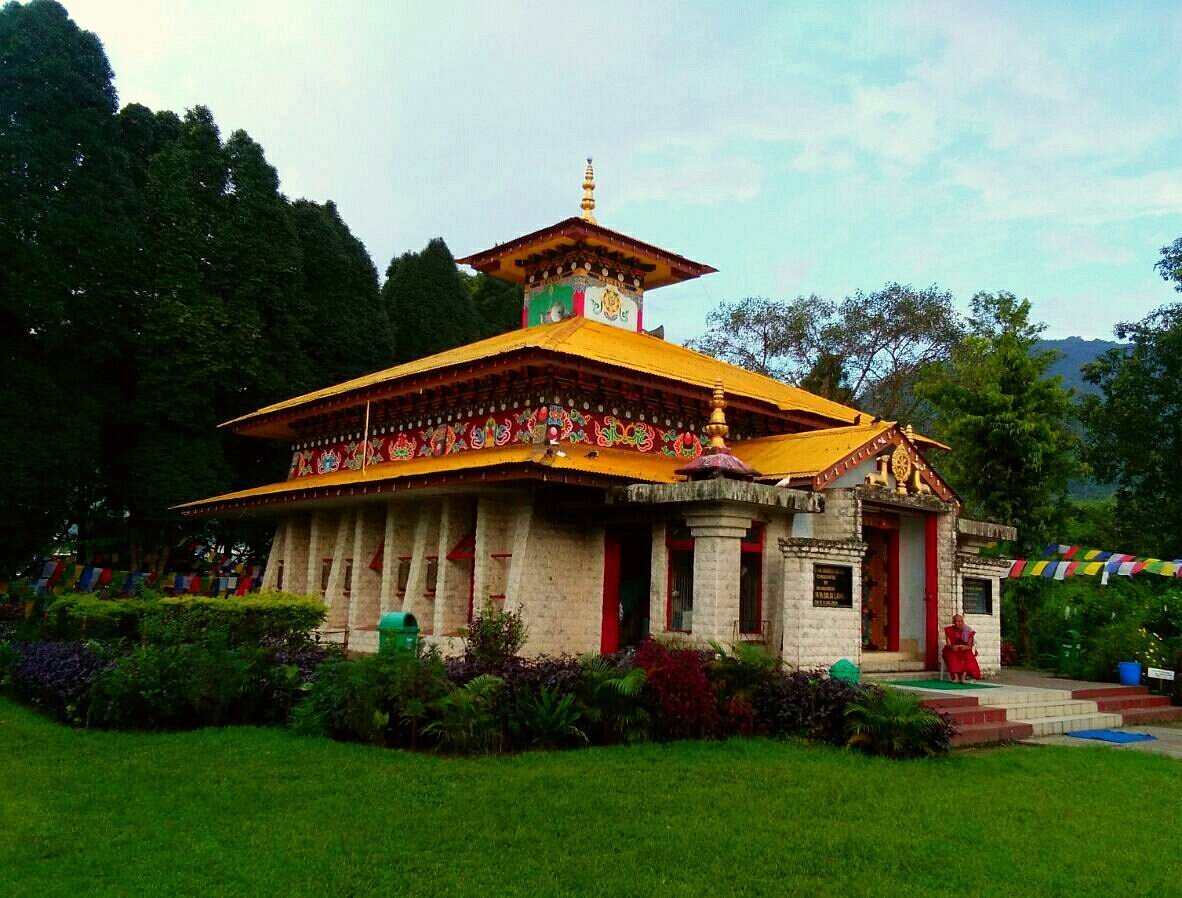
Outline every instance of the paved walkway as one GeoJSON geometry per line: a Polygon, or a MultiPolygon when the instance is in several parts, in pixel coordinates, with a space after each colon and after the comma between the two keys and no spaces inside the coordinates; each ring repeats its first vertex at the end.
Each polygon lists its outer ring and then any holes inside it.
{"type": "Polygon", "coordinates": [[[1081,747],[1100,747],[1121,750],[1130,750],[1160,754],[1182,760],[1182,729],[1162,726],[1130,726],[1119,729],[1130,732],[1144,732],[1156,737],[1155,741],[1147,741],[1121,744],[1071,737],[1063,735],[1051,735],[1022,740],[1022,744],[1031,745],[1055,745],[1081,747]]]}

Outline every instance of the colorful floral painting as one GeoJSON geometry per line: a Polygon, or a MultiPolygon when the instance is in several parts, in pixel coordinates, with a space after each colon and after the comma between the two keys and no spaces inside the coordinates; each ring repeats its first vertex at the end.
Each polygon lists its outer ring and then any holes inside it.
{"type": "MultiPolygon", "coordinates": [[[[435,457],[467,451],[485,450],[515,444],[539,443],[544,439],[565,444],[618,448],[644,452],[658,452],[669,458],[690,459],[702,454],[702,446],[698,434],[677,426],[658,427],[650,423],[630,420],[615,414],[588,412],[555,403],[511,410],[498,414],[482,413],[460,421],[428,427],[416,433],[404,431],[392,436],[372,437],[368,445],[366,466],[394,463],[422,457],[435,457]]],[[[360,470],[364,441],[351,439],[293,452],[288,478],[295,478],[344,470],[360,470]]]]}
{"type": "Polygon", "coordinates": [[[595,422],[594,426],[597,445],[606,448],[620,446],[634,448],[644,452],[650,451],[655,445],[655,429],[646,423],[642,422],[627,423],[612,415],[604,416],[602,424],[595,422]]]}

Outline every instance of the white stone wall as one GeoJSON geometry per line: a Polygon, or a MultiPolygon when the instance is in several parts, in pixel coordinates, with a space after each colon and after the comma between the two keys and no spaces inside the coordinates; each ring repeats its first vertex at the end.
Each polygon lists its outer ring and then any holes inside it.
{"type": "Polygon", "coordinates": [[[971,554],[960,553],[955,558],[956,578],[956,610],[963,614],[963,577],[974,577],[992,581],[993,599],[993,613],[988,615],[978,614],[965,614],[966,623],[976,631],[975,644],[978,656],[978,663],[984,676],[996,676],[1001,670],[1001,636],[1000,603],[1002,581],[1008,570],[1008,563],[997,559],[984,558],[971,554]]]}
{"type": "Polygon", "coordinates": [[[788,665],[800,669],[827,668],[843,657],[859,665],[861,653],[861,561],[866,546],[859,540],[817,540],[789,538],[779,542],[783,560],[782,588],[783,592],[782,606],[783,658],[788,665]],[[843,565],[852,568],[853,603],[851,608],[818,608],[813,605],[813,568],[817,564],[843,565]]]}

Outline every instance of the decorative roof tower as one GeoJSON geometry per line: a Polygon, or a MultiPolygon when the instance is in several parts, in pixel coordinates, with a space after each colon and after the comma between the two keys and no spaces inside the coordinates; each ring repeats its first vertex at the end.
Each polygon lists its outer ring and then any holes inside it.
{"type": "Polygon", "coordinates": [[[698,277],[716,269],[605,228],[595,220],[594,175],[592,160],[588,158],[584,176],[580,215],[500,245],[456,260],[490,276],[523,285],[524,296],[522,327],[558,322],[571,317],[583,317],[636,332],[642,332],[644,291],[698,277]]]}
{"type": "Polygon", "coordinates": [[[725,442],[730,430],[725,415],[725,397],[721,382],[716,382],[713,391],[712,410],[709,422],[703,429],[709,439],[709,443],[700,456],[675,472],[692,480],[711,479],[721,477],[749,480],[759,476],[759,472],[733,455],[725,442]]]}

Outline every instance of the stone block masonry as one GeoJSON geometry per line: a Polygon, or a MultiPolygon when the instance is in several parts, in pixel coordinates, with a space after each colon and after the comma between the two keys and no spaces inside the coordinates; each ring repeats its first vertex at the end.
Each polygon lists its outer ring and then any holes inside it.
{"type": "Polygon", "coordinates": [[[842,657],[859,664],[861,651],[861,563],[866,547],[861,540],[829,540],[792,537],[779,539],[783,567],[782,584],[782,609],[783,655],[786,664],[799,669],[827,668],[842,657]],[[851,568],[852,604],[847,608],[815,607],[813,603],[815,568],[817,564],[844,566],[851,568]]]}

